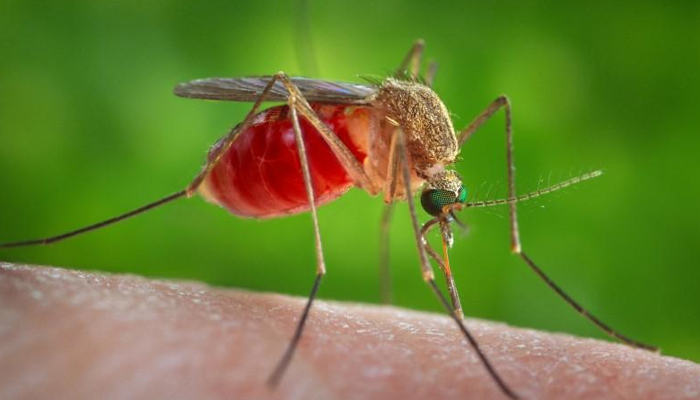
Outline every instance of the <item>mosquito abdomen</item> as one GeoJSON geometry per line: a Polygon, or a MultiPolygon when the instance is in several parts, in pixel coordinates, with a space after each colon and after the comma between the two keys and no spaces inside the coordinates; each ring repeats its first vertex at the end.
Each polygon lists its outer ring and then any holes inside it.
{"type": "MultiPolygon", "coordinates": [[[[246,131],[241,132],[233,144],[223,155],[221,160],[206,177],[199,191],[208,201],[218,204],[237,216],[256,218],[270,218],[307,211],[309,206],[303,180],[301,166],[288,105],[269,108],[257,115],[252,125],[246,131]]],[[[352,180],[317,130],[302,117],[299,122],[303,132],[317,206],[322,205],[339,197],[354,185],[352,180]]],[[[353,132],[352,118],[363,118],[366,111],[363,107],[351,106],[311,104],[314,111],[351,151],[361,165],[367,156],[366,141],[361,138],[362,133],[353,132]]]]}

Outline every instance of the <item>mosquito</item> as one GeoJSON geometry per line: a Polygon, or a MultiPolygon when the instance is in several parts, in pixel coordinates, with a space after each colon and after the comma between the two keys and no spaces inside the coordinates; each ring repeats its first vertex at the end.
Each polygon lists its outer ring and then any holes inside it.
{"type": "Polygon", "coordinates": [[[464,129],[456,133],[446,107],[432,88],[437,69],[435,62],[428,66],[425,75],[421,75],[424,41],[416,40],[393,76],[365,84],[347,83],[288,76],[283,72],[268,76],[199,79],[177,85],[173,91],[179,97],[254,103],[246,118],[212,146],[200,171],[184,189],[147,205],[97,223],[51,237],[0,244],[0,248],[50,244],[113,224],[181,198],[189,198],[198,193],[208,201],[223,207],[238,217],[263,219],[310,212],[315,242],[316,274],[309,296],[288,346],[268,379],[270,387],[278,386],[297,348],[326,268],[316,208],[338,198],[354,186],[373,196],[381,194],[387,206],[382,221],[383,243],[387,243],[391,206],[396,201],[407,201],[423,279],[449,314],[499,389],[509,398],[517,399],[518,395],[506,383],[465,325],[461,304],[449,263],[448,250],[453,244],[452,223],[462,225],[455,214],[464,209],[505,205],[509,207],[510,249],[552,289],[576,310],[609,335],[633,347],[656,351],[655,347],[631,339],[619,333],[590,313],[552,281],[522,249],[516,204],[602,175],[600,170],[586,173],[527,194],[516,195],[511,104],[507,96],[499,96],[464,129]],[[508,193],[505,199],[469,201],[460,177],[450,166],[456,162],[461,146],[499,110],[504,110],[508,193]],[[439,227],[442,244],[442,255],[431,247],[426,234],[439,227]],[[445,277],[449,300],[438,287],[431,262],[435,262],[445,277]],[[432,218],[420,225],[414,199],[420,190],[420,205],[432,218]],[[263,102],[283,102],[287,104],[260,110],[263,102]]]}

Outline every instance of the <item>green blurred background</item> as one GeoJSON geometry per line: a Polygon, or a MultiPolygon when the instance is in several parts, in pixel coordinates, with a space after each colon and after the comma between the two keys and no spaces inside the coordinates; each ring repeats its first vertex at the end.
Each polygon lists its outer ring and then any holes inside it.
{"type": "MultiPolygon", "coordinates": [[[[632,337],[661,346],[666,354],[700,361],[700,253],[698,243],[700,177],[697,93],[700,87],[700,3],[587,2],[574,8],[558,2],[448,2],[396,1],[310,2],[308,15],[301,17],[298,2],[225,2],[145,1],[56,3],[0,0],[0,242],[60,233],[131,209],[183,188],[201,167],[208,146],[244,117],[249,105],[186,100],[174,97],[170,90],[179,82],[201,77],[270,74],[282,69],[291,74],[308,74],[312,56],[317,61],[319,78],[359,81],[358,74],[385,74],[396,67],[415,38],[425,38],[428,56],[441,62],[435,88],[454,115],[455,126],[463,127],[497,95],[507,93],[513,101],[518,187],[521,192],[537,188],[540,177],[563,177],[600,167],[608,172],[602,178],[521,206],[520,221],[525,249],[558,283],[601,318],[632,337]],[[315,55],[295,48],[304,38],[304,17],[315,55]]],[[[309,215],[266,221],[240,220],[197,198],[175,203],[129,222],[52,246],[1,251],[2,260],[203,281],[216,285],[306,295],[312,282],[315,261],[309,215]]],[[[473,227],[468,237],[459,236],[451,258],[467,315],[523,326],[600,338],[604,336],[557,297],[509,251],[507,211],[502,209],[464,212],[461,217],[473,227]]],[[[378,223],[383,201],[353,190],[343,198],[319,210],[329,272],[321,291],[321,298],[369,302],[378,302],[378,223]]],[[[505,194],[505,164],[502,114],[496,117],[465,146],[458,168],[472,192],[495,185],[491,197],[505,194]]],[[[410,308],[439,311],[439,305],[421,280],[405,204],[397,208],[391,246],[396,304],[410,308]]]]}

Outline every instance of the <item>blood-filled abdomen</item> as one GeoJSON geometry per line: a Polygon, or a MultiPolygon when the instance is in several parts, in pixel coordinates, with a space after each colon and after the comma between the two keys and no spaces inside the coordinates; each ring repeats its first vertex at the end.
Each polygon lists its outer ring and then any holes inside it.
{"type": "MultiPolygon", "coordinates": [[[[249,128],[239,134],[233,144],[223,155],[220,161],[205,178],[199,191],[207,200],[220,205],[235,215],[256,218],[267,218],[303,212],[309,209],[300,160],[288,106],[276,106],[258,114],[249,128]]],[[[353,182],[322,136],[310,123],[300,116],[300,122],[310,168],[316,204],[321,205],[336,199],[353,186],[353,182]]],[[[311,104],[318,116],[350,150],[362,166],[366,156],[366,131],[369,109],[355,106],[311,104]]]]}

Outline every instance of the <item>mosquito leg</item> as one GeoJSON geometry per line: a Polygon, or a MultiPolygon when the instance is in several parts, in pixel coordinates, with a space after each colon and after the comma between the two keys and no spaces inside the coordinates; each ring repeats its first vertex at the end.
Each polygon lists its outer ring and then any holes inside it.
{"type": "Polygon", "coordinates": [[[382,301],[387,304],[391,298],[389,252],[389,228],[393,204],[397,191],[399,179],[399,157],[397,153],[399,135],[395,132],[392,136],[389,148],[388,166],[385,179],[384,194],[384,200],[386,207],[382,215],[380,238],[380,274],[382,301]]]}
{"type": "Polygon", "coordinates": [[[417,77],[420,71],[421,61],[425,43],[422,39],[417,39],[414,43],[402,62],[395,72],[393,77],[400,78],[405,77],[407,74],[411,77],[417,77]]]}
{"type": "Polygon", "coordinates": [[[392,284],[390,264],[390,251],[389,247],[390,241],[390,226],[393,209],[393,203],[385,205],[382,215],[380,224],[379,259],[380,295],[381,302],[384,304],[391,304],[393,300],[392,291],[392,284]]]}
{"type": "MultiPolygon", "coordinates": [[[[517,216],[517,201],[508,202],[509,208],[511,251],[516,254],[552,289],[563,299],[577,311],[611,337],[615,338],[630,346],[655,351],[659,351],[656,347],[636,341],[618,332],[592,314],[578,303],[549,278],[523,250],[521,242],[517,216]]],[[[459,144],[464,143],[474,132],[480,126],[500,108],[505,108],[506,153],[507,165],[508,199],[516,199],[515,182],[515,170],[513,156],[513,146],[512,115],[510,102],[508,97],[501,95],[465,129],[459,134],[459,144]]]]}
{"type": "Polygon", "coordinates": [[[443,306],[458,326],[464,336],[475,351],[485,368],[503,393],[513,400],[519,398],[507,385],[496,371],[486,356],[480,348],[476,340],[471,334],[467,328],[463,320],[455,311],[438,287],[436,283],[433,271],[426,254],[425,246],[423,245],[421,232],[415,208],[414,200],[411,192],[410,175],[407,150],[405,145],[403,132],[398,130],[398,147],[400,159],[399,163],[402,171],[403,180],[413,229],[420,260],[420,264],[423,278],[428,285],[437,297],[443,306]]]}
{"type": "Polygon", "coordinates": [[[383,303],[389,304],[392,298],[391,281],[389,258],[389,240],[391,216],[393,207],[393,201],[396,196],[396,192],[398,185],[398,164],[399,158],[397,154],[397,145],[398,135],[394,134],[391,140],[388,161],[388,168],[385,180],[384,195],[384,201],[386,206],[382,214],[380,226],[380,262],[379,266],[380,274],[380,287],[381,299],[383,303]]]}
{"type": "Polygon", "coordinates": [[[59,235],[43,238],[0,244],[0,248],[5,248],[38,245],[44,245],[60,241],[85,233],[105,227],[143,213],[147,211],[184,197],[188,198],[193,196],[199,186],[206,176],[219,161],[222,155],[233,143],[239,132],[245,131],[252,121],[260,106],[267,96],[275,82],[279,78],[275,76],[270,81],[257,100],[243,122],[234,128],[223,138],[218,142],[210,152],[206,163],[199,173],[189,185],[183,190],[151,203],[115,217],[65,233],[59,235]]]}
{"type": "Polygon", "coordinates": [[[54,236],[37,239],[26,240],[0,244],[0,249],[7,248],[19,247],[37,245],[46,245],[64,240],[81,234],[100,229],[135,216],[183,197],[187,195],[185,189],[156,201],[112,218],[68,232],[54,236]]]}
{"type": "Polygon", "coordinates": [[[269,386],[275,387],[280,381],[294,354],[300,340],[312,305],[317,293],[322,277],[325,275],[326,271],[315,201],[313,185],[309,169],[308,161],[302,132],[300,128],[296,107],[297,98],[291,95],[288,101],[290,108],[294,133],[301,164],[305,187],[307,193],[313,224],[317,262],[316,276],[308,300],[296,327],[295,332],[284,354],[278,363],[268,381],[269,386]]]}
{"type": "Polygon", "coordinates": [[[384,202],[387,204],[391,204],[395,198],[398,185],[398,164],[399,158],[396,153],[397,149],[398,134],[394,134],[391,139],[388,161],[388,168],[385,181],[384,194],[384,202]]]}
{"type": "Polygon", "coordinates": [[[489,118],[509,101],[507,97],[502,95],[495,100],[483,111],[463,130],[458,134],[458,142],[461,147],[472,135],[476,130],[486,122],[489,118]]]}
{"type": "Polygon", "coordinates": [[[317,261],[317,274],[309,298],[296,328],[295,333],[284,354],[267,382],[273,387],[277,385],[281,379],[292,358],[297,347],[322,277],[325,273],[325,266],[312,182],[302,134],[299,124],[299,114],[311,123],[329,145],[347,172],[355,181],[357,185],[367,189],[371,193],[376,193],[376,189],[360,164],[347,147],[318,117],[299,90],[284,73],[280,72],[274,77],[282,82],[289,93],[288,102],[290,110],[303,173],[304,181],[309,201],[312,216],[315,238],[317,261]]]}
{"type": "Polygon", "coordinates": [[[329,129],[323,121],[321,121],[299,90],[289,78],[282,71],[274,76],[281,81],[290,94],[290,97],[295,99],[293,106],[301,116],[305,118],[321,135],[332,150],[345,170],[353,180],[355,185],[366,190],[371,194],[378,194],[378,189],[366,173],[363,167],[348,148],[337,136],[334,132],[329,129]]]}

